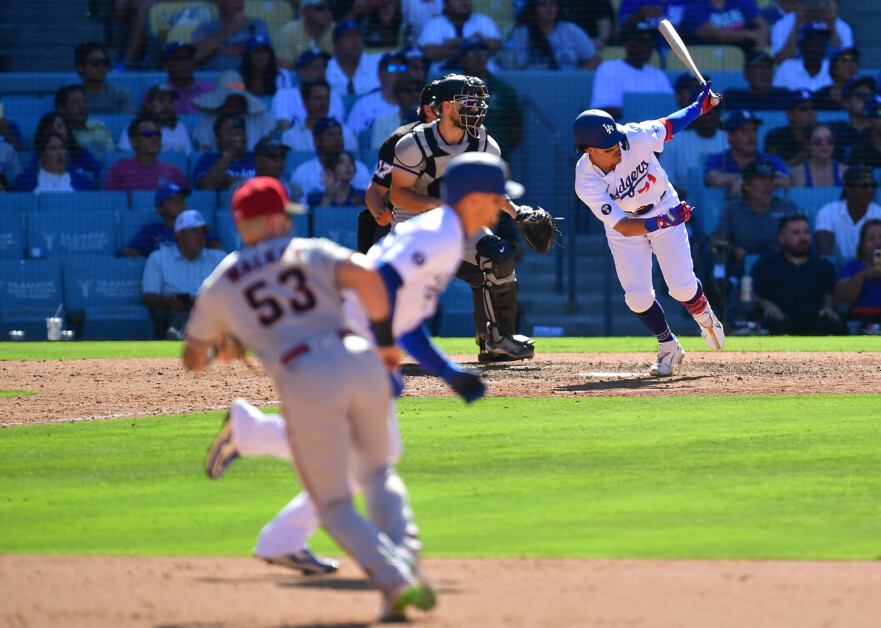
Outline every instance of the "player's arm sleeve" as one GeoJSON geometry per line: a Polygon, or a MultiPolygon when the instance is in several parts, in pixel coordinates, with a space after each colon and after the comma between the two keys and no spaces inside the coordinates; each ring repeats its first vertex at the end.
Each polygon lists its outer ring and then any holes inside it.
{"type": "Polygon", "coordinates": [[[700,105],[696,102],[659,120],[664,126],[667,132],[665,141],[670,141],[678,133],[684,129],[692,122],[700,116],[700,105]]]}
{"type": "Polygon", "coordinates": [[[575,187],[578,196],[598,219],[611,229],[627,215],[610,196],[606,190],[603,182],[599,177],[595,177],[590,173],[585,174],[581,167],[577,167],[575,187]]]}
{"type": "Polygon", "coordinates": [[[416,359],[426,372],[435,376],[443,377],[453,370],[453,366],[449,360],[431,340],[426,326],[424,324],[398,338],[399,344],[415,359],[416,359]]]}

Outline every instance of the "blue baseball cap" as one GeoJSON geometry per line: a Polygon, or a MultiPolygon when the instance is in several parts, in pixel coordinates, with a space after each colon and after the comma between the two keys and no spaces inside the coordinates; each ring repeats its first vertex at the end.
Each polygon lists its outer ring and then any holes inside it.
{"type": "Polygon", "coordinates": [[[387,72],[394,73],[406,71],[406,60],[399,52],[385,52],[380,58],[378,65],[377,64],[378,71],[386,70],[387,72]]]}
{"type": "Polygon", "coordinates": [[[360,25],[355,20],[349,19],[345,19],[338,22],[334,28],[333,33],[333,40],[335,41],[344,34],[353,31],[358,31],[360,34],[360,25]]]}
{"type": "Polygon", "coordinates": [[[176,41],[172,42],[169,42],[165,47],[163,51],[163,63],[173,54],[182,49],[188,50],[191,54],[195,55],[196,51],[195,47],[190,43],[182,41],[176,41]]]}
{"type": "Polygon", "coordinates": [[[809,90],[802,88],[794,90],[791,90],[786,97],[786,108],[790,109],[804,102],[813,100],[813,94],[809,90]]]}
{"type": "Polygon", "coordinates": [[[757,125],[762,124],[762,120],[755,116],[751,111],[745,110],[734,110],[728,114],[724,122],[724,129],[727,131],[733,131],[738,129],[748,123],[753,123],[757,125]]]}
{"type": "Polygon", "coordinates": [[[480,35],[473,35],[462,40],[459,50],[459,55],[463,55],[472,50],[483,50],[488,51],[488,46],[485,40],[480,35]]]}
{"type": "Polygon", "coordinates": [[[271,50],[273,50],[272,42],[268,36],[260,33],[256,33],[247,40],[245,44],[245,52],[251,52],[261,47],[265,47],[271,50]]]}
{"type": "Polygon", "coordinates": [[[801,44],[805,37],[815,34],[819,34],[824,36],[829,40],[831,37],[831,32],[827,24],[820,22],[808,22],[800,27],[797,34],[797,43],[801,44]]]}
{"type": "Polygon", "coordinates": [[[422,47],[415,44],[411,44],[406,46],[398,53],[406,59],[410,59],[419,58],[425,59],[426,57],[425,53],[422,47]]]}
{"type": "Polygon", "coordinates": [[[844,45],[833,48],[829,53],[829,57],[830,63],[834,63],[837,58],[842,55],[849,53],[859,58],[860,54],[859,50],[853,46],[846,46],[844,45]]]}
{"type": "Polygon", "coordinates": [[[470,193],[483,193],[505,195],[506,181],[505,165],[500,157],[485,152],[466,152],[452,159],[449,163],[441,183],[441,200],[448,205],[453,205],[470,193]]]}
{"type": "Polygon", "coordinates": [[[877,94],[874,94],[864,101],[863,110],[863,115],[868,118],[878,116],[879,111],[881,111],[881,95],[877,94]]]}
{"type": "Polygon", "coordinates": [[[342,126],[338,120],[332,117],[322,117],[315,122],[312,133],[313,133],[313,137],[317,137],[323,134],[327,130],[331,128],[337,127],[341,128],[342,126]]]}
{"type": "Polygon", "coordinates": [[[872,91],[876,91],[877,85],[876,81],[873,77],[867,76],[857,76],[847,81],[841,88],[841,95],[844,100],[850,97],[852,92],[857,86],[864,85],[869,87],[872,91]]]}
{"type": "Polygon", "coordinates": [[[172,182],[168,182],[158,188],[154,196],[154,205],[157,207],[171,198],[179,194],[183,194],[184,197],[189,196],[191,192],[189,189],[183,188],[172,182]]]}
{"type": "Polygon", "coordinates": [[[309,49],[301,53],[297,58],[295,64],[295,69],[300,69],[309,65],[317,58],[323,58],[326,64],[330,60],[331,56],[330,54],[322,50],[315,48],[309,49]]]}

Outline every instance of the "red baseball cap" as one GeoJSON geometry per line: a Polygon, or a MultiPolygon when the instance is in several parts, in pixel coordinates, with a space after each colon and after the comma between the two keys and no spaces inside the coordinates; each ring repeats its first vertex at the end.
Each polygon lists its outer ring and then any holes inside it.
{"type": "Polygon", "coordinates": [[[261,176],[249,179],[235,191],[232,200],[232,209],[234,222],[280,213],[303,213],[304,208],[300,204],[291,202],[288,194],[282,182],[272,177],[261,176]]]}

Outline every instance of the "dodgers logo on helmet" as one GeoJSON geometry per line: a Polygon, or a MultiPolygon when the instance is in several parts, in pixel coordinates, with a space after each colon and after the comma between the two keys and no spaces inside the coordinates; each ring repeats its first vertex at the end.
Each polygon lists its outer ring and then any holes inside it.
{"type": "Polygon", "coordinates": [[[582,112],[575,120],[573,124],[573,134],[577,145],[581,148],[591,147],[601,149],[609,149],[618,143],[624,138],[624,134],[611,115],[601,110],[593,109],[582,112]]]}

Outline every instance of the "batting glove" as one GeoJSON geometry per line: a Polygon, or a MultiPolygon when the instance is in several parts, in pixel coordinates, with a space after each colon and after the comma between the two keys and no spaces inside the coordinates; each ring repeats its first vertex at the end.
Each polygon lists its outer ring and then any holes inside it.
{"type": "Polygon", "coordinates": [[[645,219],[645,226],[648,232],[653,232],[665,228],[673,227],[685,222],[690,218],[693,208],[683,202],[659,216],[645,219]]]}
{"type": "Polygon", "coordinates": [[[700,93],[698,94],[696,102],[700,107],[700,114],[702,115],[706,113],[716,106],[712,101],[713,97],[721,98],[721,96],[712,92],[711,87],[711,82],[709,79],[704,85],[700,93]]]}
{"type": "Polygon", "coordinates": [[[480,376],[470,371],[451,364],[444,369],[442,376],[451,388],[468,403],[476,401],[482,398],[485,394],[486,388],[480,376]]]}

